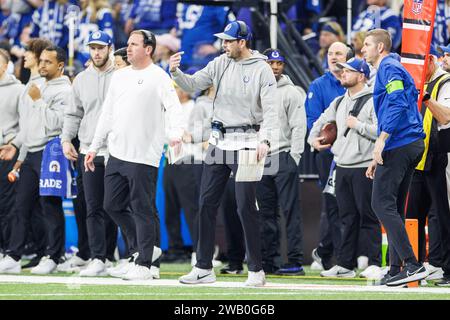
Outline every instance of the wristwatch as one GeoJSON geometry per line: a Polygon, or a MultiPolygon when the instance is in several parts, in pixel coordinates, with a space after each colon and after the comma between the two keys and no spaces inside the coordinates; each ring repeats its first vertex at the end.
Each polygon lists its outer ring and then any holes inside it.
{"type": "Polygon", "coordinates": [[[270,145],[270,140],[269,142],[266,138],[265,140],[263,140],[260,142],[266,144],[270,149],[271,143],[270,145]]]}

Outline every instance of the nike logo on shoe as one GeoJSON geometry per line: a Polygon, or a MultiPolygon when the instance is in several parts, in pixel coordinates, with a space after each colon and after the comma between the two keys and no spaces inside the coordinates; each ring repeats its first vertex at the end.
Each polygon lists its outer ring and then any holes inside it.
{"type": "Polygon", "coordinates": [[[203,276],[197,275],[197,280],[200,280],[210,275],[211,274],[207,274],[203,276]]]}

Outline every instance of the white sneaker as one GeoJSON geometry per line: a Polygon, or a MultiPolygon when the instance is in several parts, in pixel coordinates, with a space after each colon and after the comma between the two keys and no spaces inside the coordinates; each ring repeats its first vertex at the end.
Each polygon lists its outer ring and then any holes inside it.
{"type": "Polygon", "coordinates": [[[56,272],[57,265],[49,256],[46,256],[42,257],[38,265],[35,267],[31,269],[31,273],[34,274],[42,274],[40,275],[49,274],[55,272],[56,272]]]}
{"type": "MultiPolygon", "coordinates": [[[[212,262],[213,269],[214,268],[222,266],[223,263],[219,260],[214,259],[216,258],[214,255],[212,262]]],[[[192,252],[191,257],[191,265],[193,268],[196,264],[197,263],[196,254],[195,252],[192,252]]]]}
{"type": "Polygon", "coordinates": [[[7,255],[0,261],[0,273],[17,274],[21,273],[21,260],[17,261],[15,260],[11,257],[7,255]]]}
{"type": "Polygon", "coordinates": [[[88,265],[89,261],[81,258],[75,255],[74,254],[71,258],[57,265],[57,271],[64,272],[78,272],[82,269],[81,268],[87,265],[88,265]]]}
{"type": "Polygon", "coordinates": [[[312,267],[313,265],[318,268],[313,270],[317,270],[324,270],[324,269],[321,257],[319,256],[317,252],[317,248],[316,248],[312,250],[311,256],[314,262],[313,263],[311,266],[312,267]]]}
{"type": "Polygon", "coordinates": [[[362,278],[372,279],[376,280],[380,280],[383,278],[382,269],[378,266],[374,265],[370,265],[372,266],[368,266],[363,272],[361,272],[359,276],[362,278]]]}
{"type": "Polygon", "coordinates": [[[150,271],[153,279],[160,279],[160,268],[155,266],[151,266],[150,271]]]}
{"type": "Polygon", "coordinates": [[[161,248],[154,246],[153,250],[152,261],[153,262],[155,261],[161,256],[162,252],[161,248]]]}
{"type": "Polygon", "coordinates": [[[220,252],[219,245],[218,247],[216,244],[215,249],[213,256],[212,264],[214,268],[217,267],[218,267],[222,266],[222,262],[219,260],[217,260],[217,258],[220,252]]]}
{"type": "Polygon", "coordinates": [[[323,277],[337,277],[348,278],[352,278],[356,277],[356,272],[352,270],[347,269],[338,265],[336,265],[329,270],[323,271],[319,274],[323,277]]]}
{"type": "Polygon", "coordinates": [[[197,261],[196,256],[196,252],[192,252],[191,257],[191,266],[194,267],[196,265],[197,261]]]}
{"type": "Polygon", "coordinates": [[[258,271],[260,272],[256,272],[248,271],[248,278],[245,282],[245,286],[249,286],[256,287],[264,286],[266,283],[265,274],[263,270],[258,271]]]}
{"type": "Polygon", "coordinates": [[[108,268],[107,270],[107,274],[113,277],[121,278],[134,266],[134,262],[128,262],[115,266],[117,267],[108,268]]]}
{"type": "Polygon", "coordinates": [[[86,268],[80,271],[79,276],[84,277],[88,277],[105,276],[107,275],[105,262],[101,261],[101,260],[96,258],[90,262],[86,268]]]}
{"type": "Polygon", "coordinates": [[[105,269],[108,268],[114,267],[114,262],[110,261],[109,259],[105,259],[105,269]]]}
{"type": "Polygon", "coordinates": [[[311,270],[322,271],[324,270],[322,265],[315,261],[314,260],[310,267],[311,270]]]}
{"type": "Polygon", "coordinates": [[[444,272],[442,268],[438,267],[436,267],[428,263],[424,263],[424,265],[429,274],[425,279],[426,280],[439,280],[443,278],[444,276],[444,272]]]}
{"type": "Polygon", "coordinates": [[[189,274],[182,276],[179,278],[179,282],[185,284],[193,284],[208,283],[212,283],[216,281],[216,277],[213,269],[202,269],[195,267],[193,267],[193,268],[189,274]]]}
{"type": "Polygon", "coordinates": [[[122,279],[127,280],[152,280],[152,274],[149,267],[133,264],[133,266],[129,269],[127,273],[122,276],[122,279]]]}
{"type": "Polygon", "coordinates": [[[362,270],[363,270],[367,269],[369,265],[368,264],[369,260],[367,256],[359,256],[357,259],[357,269],[362,270]]]}
{"type": "Polygon", "coordinates": [[[126,259],[122,259],[113,267],[107,268],[107,272],[110,276],[115,277],[121,278],[124,274],[125,275],[134,264],[135,259],[138,257],[138,253],[136,251],[130,258],[126,259]]]}

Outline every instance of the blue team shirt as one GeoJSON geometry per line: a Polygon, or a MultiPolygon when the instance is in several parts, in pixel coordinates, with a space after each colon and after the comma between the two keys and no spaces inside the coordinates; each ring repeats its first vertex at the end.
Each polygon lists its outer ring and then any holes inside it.
{"type": "Polygon", "coordinates": [[[380,7],[380,10],[376,12],[368,10],[361,12],[353,26],[353,32],[366,31],[377,28],[381,28],[387,30],[390,34],[392,38],[393,50],[397,49],[400,45],[401,41],[401,20],[399,16],[391,9],[386,7],[380,7]],[[381,21],[378,24],[377,21],[381,21]]]}
{"type": "Polygon", "coordinates": [[[194,63],[196,46],[203,44],[212,44],[218,39],[213,35],[222,31],[229,21],[229,7],[217,6],[209,6],[193,5],[179,4],[177,10],[178,24],[178,28],[181,32],[181,51],[185,52],[182,59],[182,63],[184,67],[188,67],[194,63]]]}
{"type": "Polygon", "coordinates": [[[70,0],[67,4],[62,5],[55,1],[46,0],[42,6],[32,14],[32,28],[31,37],[35,38],[36,37],[44,38],[49,40],[54,44],[62,48],[67,49],[69,29],[66,23],[67,17],[67,10],[70,5],[76,4],[76,0],[70,0]]]}
{"type": "Polygon", "coordinates": [[[91,13],[88,9],[84,17],[80,17],[80,21],[78,31],[76,36],[75,41],[77,45],[77,50],[76,59],[80,61],[84,65],[90,57],[88,45],[87,45],[89,37],[92,33],[100,30],[105,32],[113,38],[113,19],[112,14],[110,9],[106,8],[98,11],[97,16],[96,23],[91,23],[91,13]]]}
{"type": "Polygon", "coordinates": [[[400,57],[396,54],[390,54],[381,61],[376,77],[373,94],[374,106],[378,121],[378,135],[383,131],[389,134],[389,138],[386,141],[384,150],[394,149],[424,138],[422,117],[418,109],[417,101],[418,97],[418,92],[415,86],[414,80],[400,62],[400,57]],[[403,88],[398,89],[398,86],[391,86],[389,85],[399,81],[403,82],[403,88]],[[386,89],[390,87],[394,89],[386,89]]]}
{"type": "Polygon", "coordinates": [[[346,90],[341,84],[339,80],[330,72],[326,72],[324,75],[313,81],[310,85],[305,105],[307,120],[307,127],[309,131],[312,128],[314,123],[320,116],[335,98],[344,94],[346,90]]]}
{"type": "Polygon", "coordinates": [[[445,46],[448,44],[450,36],[448,32],[447,24],[450,23],[450,6],[446,5],[445,0],[438,0],[436,10],[435,21],[434,26],[432,43],[436,46],[445,46]]]}
{"type": "Polygon", "coordinates": [[[173,0],[136,0],[131,10],[130,16],[134,21],[135,29],[144,29],[154,31],[163,30],[168,31],[176,25],[176,11],[177,1],[173,0]]]}

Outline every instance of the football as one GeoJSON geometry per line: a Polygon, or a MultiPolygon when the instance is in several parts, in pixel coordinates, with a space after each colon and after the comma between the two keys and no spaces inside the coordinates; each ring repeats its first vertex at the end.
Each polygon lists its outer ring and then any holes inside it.
{"type": "Polygon", "coordinates": [[[336,122],[332,121],[325,124],[322,128],[319,134],[319,137],[324,137],[324,138],[321,142],[322,145],[326,145],[328,144],[332,145],[336,139],[337,135],[337,127],[336,122]]]}

